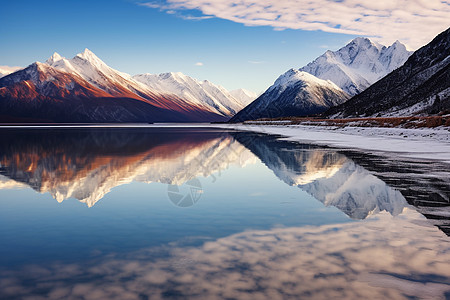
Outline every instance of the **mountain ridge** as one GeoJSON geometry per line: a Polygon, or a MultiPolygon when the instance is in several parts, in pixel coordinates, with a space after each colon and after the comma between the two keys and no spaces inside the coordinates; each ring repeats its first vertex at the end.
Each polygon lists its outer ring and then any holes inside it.
{"type": "Polygon", "coordinates": [[[64,72],[44,63],[36,62],[26,68],[0,78],[0,119],[12,122],[43,122],[157,122],[171,121],[176,122],[215,121],[226,120],[221,116],[197,106],[190,105],[185,103],[174,95],[161,95],[149,93],[138,96],[127,91],[121,86],[114,86],[117,92],[114,96],[88,82],[77,74],[64,72]]]}
{"type": "MultiPolygon", "coordinates": [[[[74,122],[198,122],[225,121],[245,106],[223,88],[204,80],[204,85],[211,90],[214,95],[210,97],[210,103],[202,102],[202,98],[195,101],[183,98],[168,90],[157,90],[135,79],[130,75],[111,68],[87,48],[83,52],[78,54],[71,59],[67,59],[56,52],[43,63],[36,62],[21,70],[10,73],[0,78],[0,119],[7,122],[23,121],[74,122]],[[23,103],[17,103],[16,99],[20,99],[23,103]],[[106,116],[100,115],[103,110],[106,116]]],[[[199,81],[183,74],[183,76],[193,82],[199,81]]]]}
{"type": "Polygon", "coordinates": [[[339,104],[348,99],[348,95],[341,89],[332,82],[320,79],[308,73],[294,69],[290,69],[279,77],[272,86],[267,89],[264,93],[233,117],[229,122],[239,122],[263,118],[284,117],[295,115],[305,115],[319,113],[324,111],[330,107],[339,104]]]}
{"type": "Polygon", "coordinates": [[[426,115],[449,111],[450,105],[450,27],[437,36],[428,44],[423,46],[410,56],[403,66],[395,70],[346,103],[332,108],[323,115],[336,118],[377,116],[377,117],[422,114],[426,115]]]}
{"type": "Polygon", "coordinates": [[[329,50],[305,66],[297,70],[292,68],[278,77],[274,83],[259,97],[232,118],[229,122],[240,122],[253,119],[299,116],[304,116],[321,113],[334,106],[342,104],[352,96],[359,93],[380,78],[388,74],[390,70],[399,67],[411,54],[404,45],[397,41],[388,47],[374,42],[367,38],[357,38],[335,52],[329,50]],[[314,89],[305,89],[305,82],[315,85],[314,89]]]}
{"type": "Polygon", "coordinates": [[[316,59],[300,69],[322,79],[331,80],[351,96],[358,94],[375,82],[402,65],[412,53],[406,49],[405,45],[397,41],[387,47],[378,43],[374,42],[367,38],[358,37],[354,39],[349,43],[336,51],[327,51],[316,59]]]}

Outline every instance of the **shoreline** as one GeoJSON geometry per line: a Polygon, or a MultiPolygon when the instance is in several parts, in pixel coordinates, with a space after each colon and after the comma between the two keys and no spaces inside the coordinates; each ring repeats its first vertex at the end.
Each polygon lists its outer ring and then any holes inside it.
{"type": "Polygon", "coordinates": [[[396,156],[405,159],[415,159],[426,160],[450,164],[450,127],[444,126],[435,127],[407,128],[399,127],[353,126],[349,124],[345,126],[320,124],[293,124],[281,120],[269,122],[235,123],[155,123],[151,124],[145,123],[94,123],[72,124],[67,123],[51,124],[1,124],[0,129],[46,129],[107,128],[128,128],[132,129],[145,128],[168,128],[172,127],[195,128],[211,128],[248,131],[280,136],[282,140],[327,146],[344,150],[354,150],[392,157],[396,156]]]}
{"type": "Polygon", "coordinates": [[[373,154],[395,156],[405,159],[417,159],[435,161],[450,164],[450,130],[448,127],[432,128],[408,128],[373,127],[333,126],[297,125],[288,125],[284,124],[274,125],[250,125],[239,123],[241,124],[213,124],[211,125],[218,128],[248,131],[280,136],[280,139],[296,142],[310,143],[314,144],[339,148],[343,150],[356,150],[373,153],[373,154]]]}

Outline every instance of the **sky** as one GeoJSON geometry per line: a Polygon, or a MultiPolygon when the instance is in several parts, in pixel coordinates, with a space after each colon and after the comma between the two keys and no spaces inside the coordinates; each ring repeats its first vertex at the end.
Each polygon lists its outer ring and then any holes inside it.
{"type": "Polygon", "coordinates": [[[132,75],[146,73],[181,72],[201,80],[207,79],[228,89],[245,88],[258,93],[262,92],[272,84],[278,76],[291,68],[300,68],[328,50],[337,50],[357,36],[368,37],[385,45],[391,45],[396,39],[406,44],[409,49],[415,50],[429,42],[433,37],[450,26],[450,1],[428,0],[229,0],[72,0],[59,1],[19,0],[12,1],[0,0],[0,66],[26,66],[36,61],[44,61],[56,51],[64,57],[72,57],[88,48],[109,65],[114,68],[132,75]]]}

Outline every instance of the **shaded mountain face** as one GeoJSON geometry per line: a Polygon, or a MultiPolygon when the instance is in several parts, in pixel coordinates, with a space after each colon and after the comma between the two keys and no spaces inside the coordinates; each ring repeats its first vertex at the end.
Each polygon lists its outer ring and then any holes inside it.
{"type": "Polygon", "coordinates": [[[404,116],[416,114],[429,115],[449,111],[450,107],[450,29],[447,29],[430,42],[411,55],[405,64],[377,82],[361,93],[340,106],[331,109],[324,115],[338,117],[381,116],[404,116]]]}
{"type": "Polygon", "coordinates": [[[195,122],[223,121],[228,118],[210,110],[207,106],[190,103],[173,94],[157,92],[134,80],[128,75],[117,71],[109,67],[91,52],[87,49],[70,60],[63,58],[56,53],[44,64],[37,62],[24,69],[0,78],[0,120],[4,122],[103,122],[195,122]]]}
{"type": "Polygon", "coordinates": [[[147,74],[136,75],[132,78],[155,91],[174,94],[193,105],[204,106],[209,110],[225,117],[232,117],[249,103],[248,96],[245,92],[233,94],[222,87],[205,80],[203,82],[178,72],[177,73],[147,74]]]}
{"type": "Polygon", "coordinates": [[[302,116],[314,114],[322,112],[333,106],[340,104],[348,99],[348,95],[330,81],[321,80],[310,74],[292,69],[280,76],[270,88],[231,119],[230,122],[239,122],[264,118],[269,118],[295,116],[302,116]]]}
{"type": "Polygon", "coordinates": [[[0,143],[0,187],[28,186],[41,193],[50,193],[59,203],[69,198],[74,198],[90,207],[99,201],[113,188],[133,181],[146,182],[157,182],[176,185],[181,185],[198,177],[208,177],[233,165],[241,166],[255,161],[254,156],[228,134],[205,130],[181,129],[150,129],[102,129],[34,130],[30,131],[18,129],[1,131],[2,139],[0,143]]]}
{"type": "Polygon", "coordinates": [[[328,51],[310,63],[300,69],[300,71],[305,71],[321,79],[330,80],[351,96],[356,95],[360,93],[372,84],[394,70],[403,65],[412,53],[411,51],[407,51],[405,45],[397,41],[388,47],[381,45],[366,38],[356,38],[347,45],[336,51],[328,51]]]}

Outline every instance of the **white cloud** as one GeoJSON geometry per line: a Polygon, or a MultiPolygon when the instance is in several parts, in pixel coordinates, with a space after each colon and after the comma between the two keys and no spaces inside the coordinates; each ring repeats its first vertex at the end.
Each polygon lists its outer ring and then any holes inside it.
{"type": "Polygon", "coordinates": [[[431,0],[381,0],[377,1],[357,0],[317,0],[313,1],[305,0],[169,0],[164,2],[147,2],[140,5],[163,10],[177,10],[181,12],[185,10],[200,10],[206,17],[214,16],[250,26],[271,26],[278,30],[288,29],[319,30],[330,32],[366,36],[385,44],[390,44],[397,39],[415,49],[427,43],[436,35],[450,26],[450,5],[449,1],[431,0]]]}
{"type": "Polygon", "coordinates": [[[198,62],[194,64],[196,65],[194,66],[199,66],[200,67],[204,65],[202,62],[198,62]]]}
{"type": "Polygon", "coordinates": [[[213,16],[202,16],[198,17],[190,15],[181,15],[180,17],[185,20],[192,20],[197,21],[209,19],[213,18],[213,16]]]}

